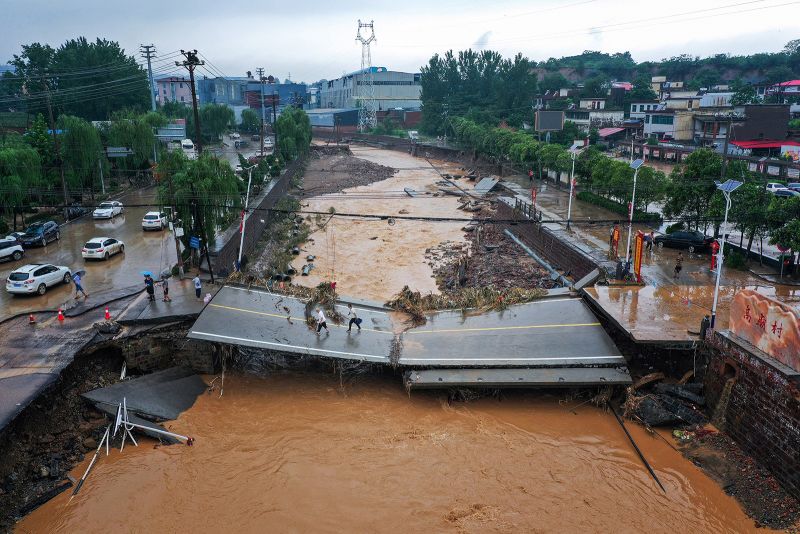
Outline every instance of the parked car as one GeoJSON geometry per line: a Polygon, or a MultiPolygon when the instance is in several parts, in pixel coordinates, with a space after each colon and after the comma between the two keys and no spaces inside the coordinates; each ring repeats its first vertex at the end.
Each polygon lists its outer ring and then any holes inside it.
{"type": "Polygon", "coordinates": [[[800,192],[800,182],[797,182],[793,183],[788,183],[786,188],[794,191],[800,192]]]}
{"type": "Polygon", "coordinates": [[[230,139],[240,139],[241,136],[240,135],[238,132],[234,132],[229,135],[230,139]]]}
{"type": "Polygon", "coordinates": [[[250,143],[246,140],[236,140],[238,141],[234,141],[234,148],[239,149],[237,148],[242,148],[249,147],[250,143]]]}
{"type": "Polygon", "coordinates": [[[17,232],[12,232],[6,236],[6,239],[14,239],[21,242],[21,237],[26,233],[23,231],[15,231],[17,232]]]}
{"type": "Polygon", "coordinates": [[[698,231],[675,231],[670,234],[666,234],[655,237],[654,241],[656,245],[661,245],[672,248],[686,248],[693,247],[697,251],[709,248],[714,239],[698,231]]]}
{"type": "Polygon", "coordinates": [[[162,230],[168,226],[166,214],[162,212],[151,211],[146,213],[142,220],[142,226],[143,230],[162,230]]]}
{"type": "Polygon", "coordinates": [[[251,136],[251,140],[254,141],[260,141],[260,135],[258,134],[254,134],[252,135],[251,136]]]}
{"type": "Polygon", "coordinates": [[[25,247],[29,247],[37,245],[46,246],[47,243],[60,239],[60,230],[58,224],[52,221],[34,223],[30,225],[20,239],[21,244],[25,247]]]}
{"type": "Polygon", "coordinates": [[[67,219],[72,220],[81,217],[86,214],[89,210],[79,204],[75,203],[67,207],[67,219]]]}
{"type": "Polygon", "coordinates": [[[24,250],[22,246],[16,238],[5,238],[0,241],[0,259],[6,260],[9,259],[16,261],[20,259],[24,256],[24,250]]]}
{"type": "Polygon", "coordinates": [[[92,215],[94,219],[99,219],[104,218],[113,219],[114,217],[123,213],[123,204],[118,201],[106,201],[108,202],[103,202],[93,211],[92,215]]]}
{"type": "Polygon", "coordinates": [[[796,197],[800,197],[800,192],[789,189],[781,189],[783,190],[778,190],[773,193],[776,197],[782,197],[787,198],[796,197]]]}
{"type": "Polygon", "coordinates": [[[71,272],[66,266],[57,266],[50,264],[30,264],[21,267],[11,272],[6,281],[6,291],[13,294],[26,294],[37,293],[40,295],[44,295],[49,287],[62,283],[67,284],[71,283],[71,272]]]}
{"type": "Polygon", "coordinates": [[[766,186],[766,190],[773,193],[779,190],[785,190],[786,188],[787,187],[782,184],[774,182],[769,182],[766,186]]]}
{"type": "Polygon", "coordinates": [[[181,145],[182,149],[192,151],[195,147],[193,141],[190,139],[185,139],[181,141],[181,145]]]}
{"type": "Polygon", "coordinates": [[[124,253],[125,246],[123,242],[113,238],[105,237],[99,237],[91,239],[85,243],[82,249],[82,257],[85,259],[99,259],[108,260],[110,256],[119,253],[124,253]]]}
{"type": "Polygon", "coordinates": [[[274,145],[273,141],[271,137],[265,137],[264,142],[264,148],[267,149],[272,149],[274,145]]]}

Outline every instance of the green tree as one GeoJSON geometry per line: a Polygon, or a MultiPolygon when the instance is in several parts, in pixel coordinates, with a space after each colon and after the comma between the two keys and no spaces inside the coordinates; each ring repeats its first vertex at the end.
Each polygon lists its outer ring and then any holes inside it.
{"type": "Polygon", "coordinates": [[[167,117],[171,119],[188,119],[192,112],[192,108],[183,103],[175,101],[167,101],[159,107],[159,111],[167,117]]]}
{"type": "Polygon", "coordinates": [[[735,92],[731,99],[731,104],[735,106],[758,103],[760,100],[754,88],[750,85],[742,84],[735,92]]]}
{"type": "Polygon", "coordinates": [[[311,128],[310,121],[306,113],[301,109],[293,107],[289,107],[283,111],[277,120],[275,126],[278,142],[278,149],[281,157],[287,161],[293,160],[299,156],[308,152],[311,140],[311,128]]]}
{"type": "Polygon", "coordinates": [[[697,90],[703,88],[708,88],[721,82],[721,73],[716,68],[708,66],[701,69],[693,75],[688,85],[689,89],[697,90]]]}
{"type": "Polygon", "coordinates": [[[256,133],[260,131],[261,125],[261,120],[258,114],[254,110],[250,109],[244,109],[241,114],[241,127],[242,131],[249,133],[256,133]]]}
{"type": "Polygon", "coordinates": [[[708,149],[698,149],[688,156],[683,166],[676,166],[672,171],[670,184],[667,190],[664,208],[664,215],[668,218],[688,218],[696,230],[701,224],[705,224],[711,205],[712,199],[717,191],[714,180],[719,179],[721,168],[721,156],[708,149]]]}
{"type": "Polygon", "coordinates": [[[42,198],[42,176],[41,159],[37,151],[31,147],[18,145],[14,147],[0,147],[0,188],[3,192],[3,201],[0,207],[0,212],[11,214],[13,219],[13,229],[17,231],[17,214],[22,215],[24,224],[24,208],[33,197],[32,192],[37,191],[36,196],[42,198]]]}
{"type": "Polygon", "coordinates": [[[103,147],[99,132],[92,124],[78,117],[66,115],[61,115],[57,122],[58,127],[63,133],[60,138],[61,144],[61,154],[70,188],[79,190],[89,187],[93,192],[93,185],[100,182],[100,166],[105,164],[105,159],[102,155],[103,147]]]}
{"type": "Polygon", "coordinates": [[[233,110],[226,105],[222,104],[204,104],[199,110],[202,136],[206,139],[215,142],[235,123],[235,116],[233,110]]]}
{"type": "Polygon", "coordinates": [[[118,113],[113,116],[108,132],[108,145],[118,147],[125,147],[133,150],[134,154],[119,162],[120,166],[129,169],[144,169],[148,167],[152,157],[156,140],[153,128],[148,122],[146,116],[127,113],[118,113]]]}
{"type": "Polygon", "coordinates": [[[550,91],[558,91],[562,88],[566,88],[571,86],[570,82],[559,72],[545,74],[538,85],[541,92],[550,91]]]}

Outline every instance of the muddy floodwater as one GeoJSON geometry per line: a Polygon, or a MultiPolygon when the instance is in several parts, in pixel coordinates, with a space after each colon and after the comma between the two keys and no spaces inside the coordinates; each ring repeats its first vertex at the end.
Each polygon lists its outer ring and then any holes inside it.
{"type": "MultiPolygon", "coordinates": [[[[733,499],[671,447],[631,423],[631,431],[667,489],[663,494],[643,468],[612,415],[577,401],[562,403],[563,395],[511,391],[498,398],[448,405],[446,394],[416,391],[409,397],[394,377],[365,376],[341,390],[337,376],[321,374],[281,373],[265,378],[236,375],[226,377],[224,396],[202,395],[192,409],[167,426],[197,439],[194,446],[155,447],[151,440],[101,458],[78,496],[70,502],[66,492],[23,519],[16,532],[568,532],[750,532],[756,530],[733,499]]],[[[91,455],[72,472],[79,478],[91,455]]]]}

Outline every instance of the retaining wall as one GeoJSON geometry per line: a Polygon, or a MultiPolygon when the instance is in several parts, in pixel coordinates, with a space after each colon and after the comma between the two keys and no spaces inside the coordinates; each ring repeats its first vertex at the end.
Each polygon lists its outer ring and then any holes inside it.
{"type": "MultiPolygon", "coordinates": [[[[298,173],[303,173],[305,158],[301,158],[289,164],[280,177],[272,181],[262,193],[252,200],[250,206],[251,212],[247,222],[247,226],[244,239],[243,254],[247,255],[251,253],[266,227],[276,215],[268,210],[272,208],[284,197],[291,186],[291,182],[298,173]]],[[[232,271],[234,262],[238,257],[241,236],[239,232],[240,221],[238,219],[217,239],[217,243],[210,251],[211,261],[215,276],[225,276],[232,271]]],[[[205,268],[207,264],[203,263],[200,268],[205,268]]]]}
{"type": "Polygon", "coordinates": [[[708,340],[710,352],[705,379],[706,400],[709,407],[717,406],[721,417],[718,423],[746,452],[769,469],[783,486],[795,497],[800,498],[800,374],[781,364],[748,343],[725,331],[714,333],[708,340]],[[729,394],[725,391],[728,380],[733,380],[729,394]]]}

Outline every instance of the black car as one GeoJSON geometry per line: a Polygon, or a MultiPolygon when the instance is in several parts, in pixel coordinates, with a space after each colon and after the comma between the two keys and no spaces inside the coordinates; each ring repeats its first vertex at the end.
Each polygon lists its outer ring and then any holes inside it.
{"type": "Polygon", "coordinates": [[[776,197],[789,198],[796,197],[800,197],[800,192],[790,189],[784,189],[782,190],[778,190],[773,193],[776,197]]]}
{"type": "Polygon", "coordinates": [[[698,231],[676,231],[670,234],[661,235],[655,237],[654,241],[656,245],[662,244],[666,247],[684,249],[692,247],[697,251],[708,249],[714,238],[709,237],[698,231]]]}
{"type": "Polygon", "coordinates": [[[35,223],[28,227],[25,233],[20,238],[21,244],[25,247],[38,246],[36,245],[44,246],[49,242],[60,239],[60,230],[58,225],[53,221],[35,223]]]}

